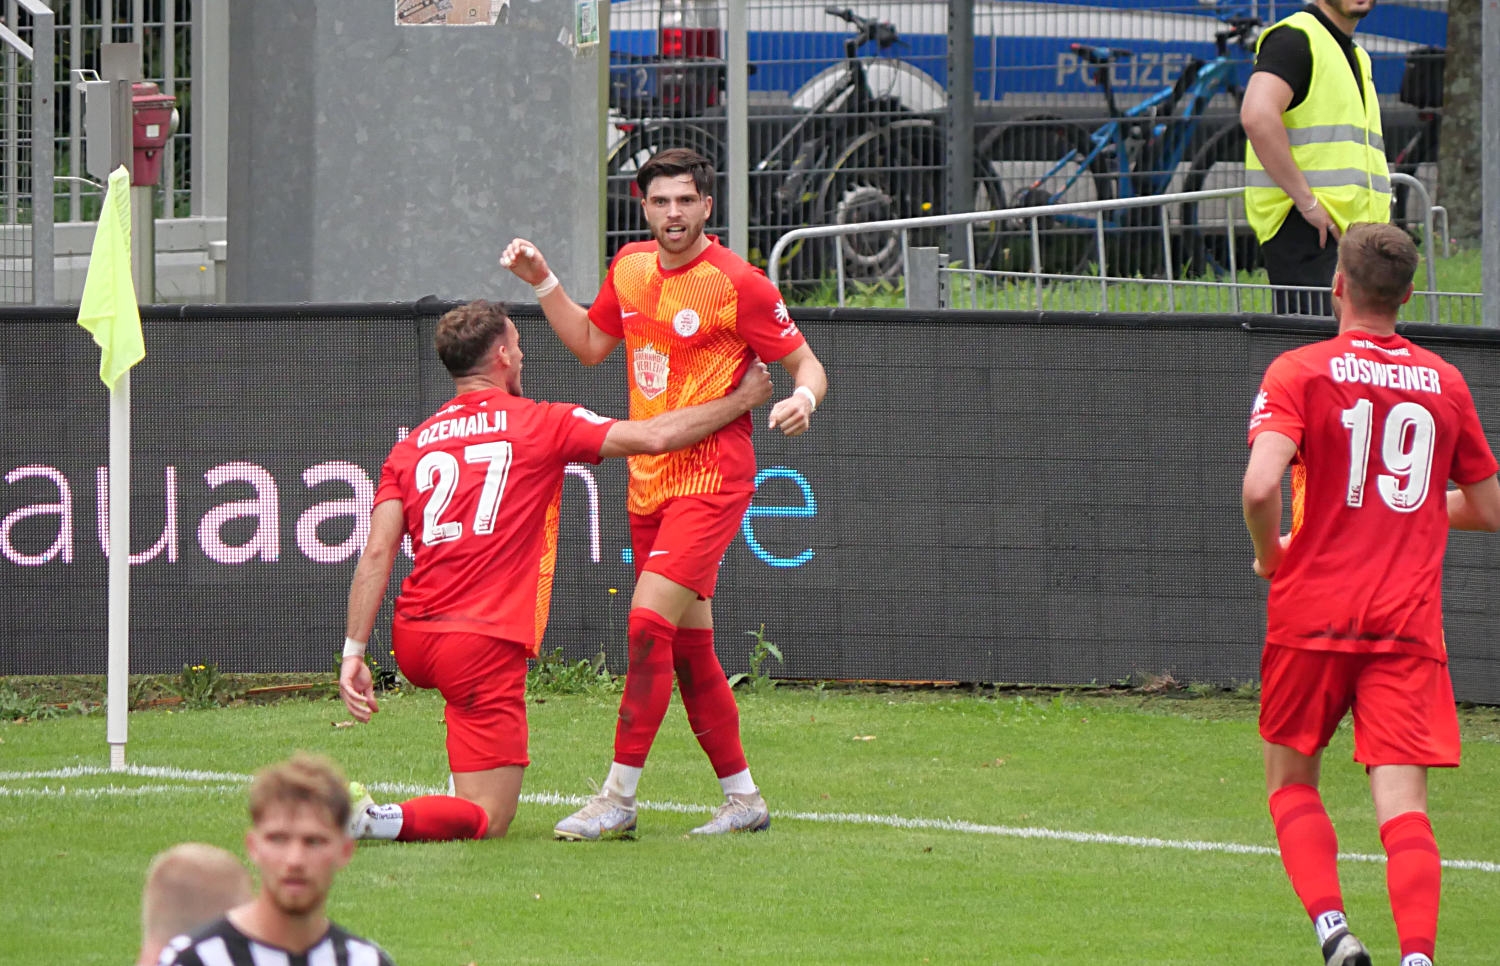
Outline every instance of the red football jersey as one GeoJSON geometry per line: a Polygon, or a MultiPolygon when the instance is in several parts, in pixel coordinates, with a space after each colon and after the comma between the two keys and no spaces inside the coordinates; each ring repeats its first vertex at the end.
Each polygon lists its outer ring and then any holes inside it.
{"type": "Polygon", "coordinates": [[[1442,563],[1448,537],[1447,482],[1475,483],[1495,473],[1498,466],[1483,433],[1469,389],[1456,367],[1400,336],[1351,332],[1281,354],[1266,371],[1250,419],[1249,440],[1268,430],[1281,433],[1298,444],[1292,472],[1292,541],[1270,585],[1266,643],[1319,650],[1412,654],[1445,660],[1441,610],[1442,563]]]}
{"type": "Polygon", "coordinates": [[[384,465],[374,501],[400,500],[415,556],[414,569],[403,582],[394,617],[429,630],[480,633],[520,644],[536,656],[547,621],[555,562],[560,505],[565,469],[569,462],[600,463],[600,448],[613,421],[571,404],[537,402],[496,389],[482,389],[457,396],[393,447],[384,465]]]}
{"type": "MultiPolygon", "coordinates": [[[[630,418],[635,421],[725,396],[733,389],[755,356],[770,364],[806,343],[777,290],[762,272],[710,238],[713,243],[689,264],[669,271],[660,268],[655,241],[627,244],[617,254],[588,316],[605,333],[625,340],[629,381],[630,418]]],[[[693,446],[670,454],[630,456],[629,512],[647,515],[673,496],[752,490],[755,464],[748,413],[693,446]]]]}

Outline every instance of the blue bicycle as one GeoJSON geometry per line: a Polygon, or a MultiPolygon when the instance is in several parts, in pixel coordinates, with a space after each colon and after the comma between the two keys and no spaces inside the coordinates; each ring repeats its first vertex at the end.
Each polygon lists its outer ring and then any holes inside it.
{"type": "MultiPolygon", "coordinates": [[[[1109,120],[1092,131],[1058,117],[1034,117],[999,127],[980,147],[995,173],[1003,206],[1014,207],[1145,197],[1167,193],[1179,177],[1186,190],[1208,142],[1224,151],[1226,142],[1216,134],[1205,142],[1200,124],[1216,97],[1229,95],[1237,110],[1244,93],[1241,78],[1250,62],[1248,55],[1261,20],[1254,17],[1231,17],[1215,35],[1217,55],[1213,60],[1192,59],[1174,82],[1129,109],[1120,110],[1113,84],[1114,69],[1132,57],[1130,50],[1074,43],[1071,51],[1090,66],[1093,83],[1104,93],[1109,120]],[[1178,173],[1185,161],[1191,162],[1186,175],[1178,173]]],[[[1105,239],[1105,262],[1111,275],[1161,275],[1165,253],[1161,238],[1162,209],[1152,206],[1095,213],[1060,213],[1043,220],[1041,258],[1044,272],[1079,275],[1100,262],[1098,239],[1101,222],[1105,239]]],[[[986,239],[986,263],[990,268],[1030,270],[1029,225],[1010,225],[986,239]]]]}

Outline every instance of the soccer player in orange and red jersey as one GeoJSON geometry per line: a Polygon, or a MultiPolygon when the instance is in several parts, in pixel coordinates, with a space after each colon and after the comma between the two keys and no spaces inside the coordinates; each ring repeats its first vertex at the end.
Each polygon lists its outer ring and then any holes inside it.
{"type": "MultiPolygon", "coordinates": [[[[501,254],[501,264],[531,285],[558,338],[586,365],[597,365],[624,340],[632,419],[665,413],[722,393],[755,358],[783,364],[796,388],[772,408],[768,425],[794,437],[804,432],[827,389],[825,370],[788,314],[784,301],[762,273],[703,232],[712,207],[713,167],[704,157],[684,148],[660,152],[640,167],[636,181],[653,241],[627,244],[617,254],[591,308],[586,311],[565,294],[532,242],[515,238],[501,254]]],[[[720,563],[753,496],[755,467],[748,417],[679,453],[631,459],[628,498],[637,581],[628,626],[629,665],[617,723],[613,761],[601,793],[555,827],[558,838],[590,840],[629,833],[636,826],[635,794],[646,757],[668,707],[675,672],[688,720],[718,777],[726,800],[710,822],[692,831],[703,834],[761,830],[769,825],[769,811],[749,771],[740,739],[738,710],[713,646],[712,602],[720,563]]]]}
{"type": "Polygon", "coordinates": [[[755,361],[699,404],[643,421],[614,421],[572,404],[535,402],[522,396],[519,333],[500,305],[480,300],[452,310],[439,321],[435,336],[436,352],[455,381],[455,398],[394,446],[383,468],[372,511],[369,535],[352,582],[340,686],[351,716],[365,723],[377,709],[370,673],[363,656],[403,533],[410,535],[416,558],[395,605],[392,635],[397,666],[415,686],[437,688],[443,695],[454,795],[423,796],[397,805],[376,806],[356,784],[351,834],[363,838],[434,840],[504,836],[514,815],[528,758],[524,692],[528,658],[536,657],[547,620],[557,544],[559,509],[566,464],[671,450],[697,442],[771,397],[771,382],[765,364],[755,361]]]}
{"type": "Polygon", "coordinates": [[[1315,926],[1327,964],[1369,966],[1370,956],[1346,923],[1337,869],[1337,839],[1317,789],[1322,752],[1345,712],[1354,711],[1354,758],[1366,766],[1387,864],[1388,891],[1405,966],[1431,966],[1437,927],[1442,865],[1427,811],[1427,768],[1459,765],[1459,731],[1443,636],[1441,605],[1442,563],[1450,529],[1500,530],[1500,482],[1469,389],[1456,367],[1395,333],[1398,309],[1410,296],[1418,254],[1409,236],[1391,225],[1355,224],[1342,237],[1331,296],[1340,331],[1334,338],[1284,353],[1267,368],[1250,420],[1251,453],[1243,484],[1243,512],[1255,549],[1254,572],[1270,580],[1260,716],[1270,809],[1286,871],[1315,926]],[[1292,532],[1281,536],[1281,481],[1288,465],[1292,470],[1292,532]]]}

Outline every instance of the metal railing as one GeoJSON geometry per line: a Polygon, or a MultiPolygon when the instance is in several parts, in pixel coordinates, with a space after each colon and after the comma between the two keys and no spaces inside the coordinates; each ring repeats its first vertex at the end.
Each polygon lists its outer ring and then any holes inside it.
{"type": "MultiPolygon", "coordinates": [[[[909,243],[909,232],[925,229],[963,227],[965,253],[977,252],[975,226],[1025,222],[1029,228],[1031,272],[989,270],[973,265],[972,254],[966,268],[938,268],[938,273],[949,278],[966,275],[973,279],[1030,280],[1035,296],[1035,308],[1042,311],[1044,287],[1059,282],[1099,283],[1102,307],[1107,307],[1110,286],[1155,285],[1166,287],[1166,311],[1177,311],[1177,289],[1212,288],[1229,291],[1231,313],[1245,310],[1241,292],[1321,291],[1288,286],[1274,286],[1239,282],[1235,237],[1246,226],[1236,221],[1233,205],[1225,205],[1223,223],[1203,232],[1223,232],[1227,241],[1226,280],[1176,278],[1173,233],[1184,231],[1165,217],[1157,219],[1165,276],[1158,279],[1109,275],[1106,219],[1093,218],[1097,273],[1088,275],[1043,272],[1041,221],[1067,215],[1095,215],[1118,210],[1173,206],[1242,197],[1245,187],[1241,186],[1147,197],[1040,205],[848,224],[811,226],[794,229],[779,237],[769,254],[768,275],[773,284],[780,284],[780,267],[793,244],[877,232],[898,233],[906,272],[908,306],[914,286],[911,274],[914,248],[909,243]]],[[[1409,186],[1421,203],[1427,287],[1415,293],[1424,297],[1426,322],[1440,322],[1439,299],[1479,298],[1478,293],[1438,293],[1434,256],[1434,208],[1425,185],[1412,176],[1394,172],[1391,183],[1409,186]]],[[[844,306],[848,281],[843,243],[833,245],[838,304],[844,306]]]]}
{"type": "Polygon", "coordinates": [[[0,265],[0,302],[50,304],[53,300],[53,207],[51,202],[54,167],[53,121],[55,22],[53,11],[39,0],[6,0],[0,32],[0,143],[4,143],[0,161],[0,265]]]}

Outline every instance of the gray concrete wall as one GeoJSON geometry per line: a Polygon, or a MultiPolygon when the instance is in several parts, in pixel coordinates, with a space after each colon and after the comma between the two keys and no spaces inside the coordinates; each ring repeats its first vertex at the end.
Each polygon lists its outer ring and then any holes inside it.
{"type": "Polygon", "coordinates": [[[590,299],[602,274],[599,107],[604,44],[579,54],[558,41],[559,32],[572,24],[573,6],[565,0],[512,3],[506,23],[490,26],[395,26],[393,0],[258,0],[231,4],[228,221],[230,302],[409,300],[431,293],[447,298],[531,298],[530,289],[495,264],[500,248],[515,234],[535,240],[577,298],[590,299]]]}

